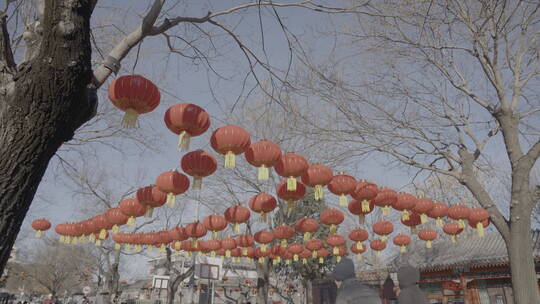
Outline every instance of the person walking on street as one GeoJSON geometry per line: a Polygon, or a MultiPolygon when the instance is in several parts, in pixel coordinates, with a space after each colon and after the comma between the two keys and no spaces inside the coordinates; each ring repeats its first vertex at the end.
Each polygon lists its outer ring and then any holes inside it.
{"type": "Polygon", "coordinates": [[[418,269],[412,266],[409,265],[399,268],[398,273],[399,288],[398,301],[399,304],[422,304],[426,303],[426,299],[419,287],[418,284],[420,280],[420,273],[418,269]]]}
{"type": "Polygon", "coordinates": [[[355,276],[354,264],[351,259],[345,257],[336,265],[332,274],[332,278],[336,281],[336,285],[338,286],[336,302],[335,304],[381,304],[378,290],[357,280],[355,276]]]}

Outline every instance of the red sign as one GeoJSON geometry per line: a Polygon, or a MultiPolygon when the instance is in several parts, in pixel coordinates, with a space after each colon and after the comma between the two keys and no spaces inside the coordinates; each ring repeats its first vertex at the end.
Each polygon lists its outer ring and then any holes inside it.
{"type": "Polygon", "coordinates": [[[447,282],[442,282],[442,288],[445,289],[450,290],[456,292],[460,291],[460,284],[452,281],[445,281],[447,282]]]}

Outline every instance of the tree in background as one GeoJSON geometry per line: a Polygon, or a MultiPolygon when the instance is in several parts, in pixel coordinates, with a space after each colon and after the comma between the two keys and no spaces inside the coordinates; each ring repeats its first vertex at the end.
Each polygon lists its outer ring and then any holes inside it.
{"type": "Polygon", "coordinates": [[[489,211],[492,222],[505,240],[509,254],[515,300],[520,304],[540,302],[532,251],[531,232],[531,214],[540,197],[540,188],[530,181],[531,172],[540,155],[540,147],[538,121],[540,113],[539,95],[540,67],[538,43],[538,23],[540,19],[540,3],[527,1],[392,1],[371,1],[357,17],[337,19],[338,29],[330,29],[337,40],[351,47],[335,49],[322,62],[320,53],[315,56],[306,55],[294,85],[297,89],[284,108],[305,125],[298,132],[304,134],[346,144],[353,151],[375,151],[406,168],[415,168],[419,177],[443,175],[453,178],[466,188],[480,205],[489,211]],[[483,181],[478,176],[490,174],[490,169],[500,172],[511,182],[507,200],[498,205],[491,179],[483,181]],[[320,102],[319,110],[315,114],[306,103],[320,102]]]}

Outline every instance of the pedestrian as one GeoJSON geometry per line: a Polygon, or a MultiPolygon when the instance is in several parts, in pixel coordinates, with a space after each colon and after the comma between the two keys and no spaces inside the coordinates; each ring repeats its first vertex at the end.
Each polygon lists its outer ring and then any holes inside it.
{"type": "Polygon", "coordinates": [[[338,288],[337,292],[337,296],[335,304],[381,304],[379,293],[377,289],[363,283],[356,279],[353,261],[351,259],[344,257],[340,262],[336,264],[331,276],[336,282],[338,288]]]}
{"type": "Polygon", "coordinates": [[[399,304],[422,304],[426,302],[426,298],[420,289],[418,285],[420,280],[420,273],[418,269],[412,266],[409,265],[399,268],[398,273],[399,288],[398,301],[399,304]]]}
{"type": "Polygon", "coordinates": [[[390,304],[394,301],[396,300],[396,295],[394,289],[395,289],[395,285],[390,275],[388,275],[382,287],[382,294],[383,304],[390,304]]]}

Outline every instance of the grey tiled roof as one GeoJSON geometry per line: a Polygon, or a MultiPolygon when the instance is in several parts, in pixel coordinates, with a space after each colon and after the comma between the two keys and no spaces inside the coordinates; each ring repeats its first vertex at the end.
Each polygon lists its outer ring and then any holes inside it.
{"type": "MultiPolygon", "coordinates": [[[[417,241],[413,242],[409,245],[408,252],[399,256],[393,261],[392,266],[396,268],[400,265],[407,262],[424,270],[434,270],[447,268],[455,266],[476,264],[477,265],[500,265],[508,263],[508,253],[504,242],[499,233],[488,233],[485,237],[481,238],[474,235],[468,235],[461,237],[457,243],[453,243],[447,238],[435,240],[432,250],[425,248],[425,243],[421,241],[417,241]]],[[[532,231],[533,254],[535,258],[540,259],[540,230],[532,231]]]]}

